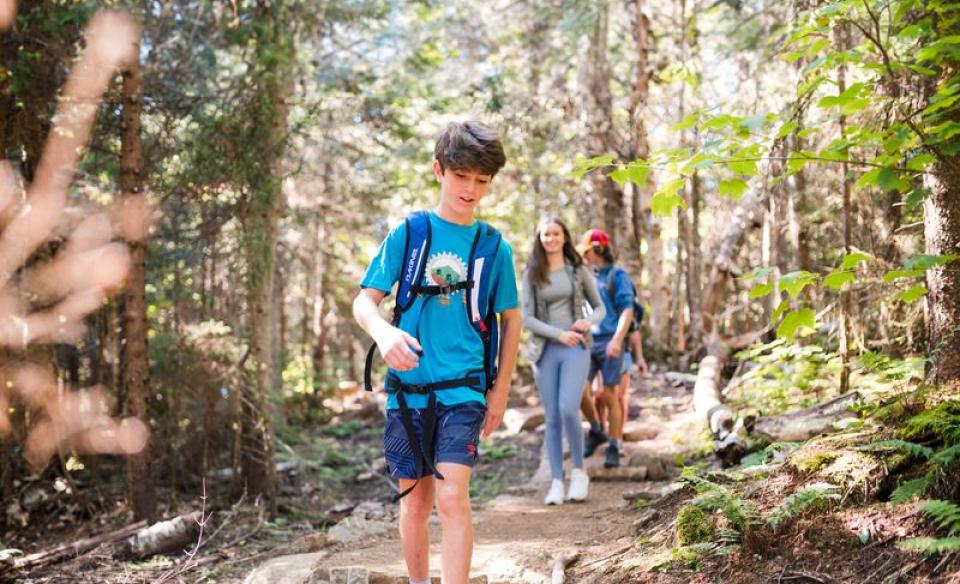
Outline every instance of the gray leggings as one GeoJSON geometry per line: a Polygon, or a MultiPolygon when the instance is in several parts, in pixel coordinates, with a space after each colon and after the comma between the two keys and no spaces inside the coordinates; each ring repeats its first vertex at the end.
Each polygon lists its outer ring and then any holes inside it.
{"type": "Polygon", "coordinates": [[[581,345],[568,347],[559,342],[549,341],[546,345],[540,358],[534,366],[534,375],[545,413],[545,442],[552,478],[558,479],[563,477],[563,462],[562,433],[566,434],[574,468],[583,468],[583,439],[580,414],[580,402],[590,364],[589,352],[581,345]]]}

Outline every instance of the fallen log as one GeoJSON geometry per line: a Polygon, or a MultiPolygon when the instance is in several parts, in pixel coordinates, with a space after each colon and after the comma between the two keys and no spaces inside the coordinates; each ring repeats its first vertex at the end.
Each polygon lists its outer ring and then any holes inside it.
{"type": "Polygon", "coordinates": [[[861,398],[859,392],[853,391],[826,402],[803,409],[780,415],[757,418],[753,427],[753,435],[761,438],[770,442],[802,442],[832,429],[835,423],[852,415],[851,409],[861,398]]]}
{"type": "Polygon", "coordinates": [[[731,410],[722,403],[719,385],[723,361],[721,356],[711,353],[701,361],[694,389],[693,406],[697,415],[704,419],[715,438],[721,439],[733,430],[735,418],[731,410]]]}
{"type": "Polygon", "coordinates": [[[109,533],[86,538],[66,544],[61,545],[49,550],[35,553],[16,559],[13,563],[14,568],[18,570],[26,570],[41,566],[55,563],[84,554],[102,545],[111,545],[129,537],[147,526],[147,521],[140,521],[109,533]]]}
{"type": "Polygon", "coordinates": [[[140,559],[163,553],[181,551],[196,540],[200,529],[200,524],[203,519],[202,513],[198,511],[189,514],[176,517],[170,520],[159,522],[140,530],[125,540],[123,544],[123,555],[140,559]]]}
{"type": "Polygon", "coordinates": [[[552,568],[551,584],[563,584],[565,580],[565,571],[568,566],[579,558],[580,554],[579,550],[575,549],[571,549],[560,553],[555,557],[552,568]]]}

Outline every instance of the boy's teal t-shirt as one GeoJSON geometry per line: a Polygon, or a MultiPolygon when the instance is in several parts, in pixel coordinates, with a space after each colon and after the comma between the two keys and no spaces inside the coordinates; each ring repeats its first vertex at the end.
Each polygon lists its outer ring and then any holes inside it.
{"type": "MultiPolygon", "coordinates": [[[[469,321],[465,304],[469,299],[464,290],[450,293],[448,298],[436,296],[418,296],[411,307],[401,317],[400,328],[418,339],[423,349],[417,368],[407,371],[389,370],[405,383],[420,384],[451,380],[478,374],[482,380],[484,367],[484,351],[481,339],[469,321]]],[[[424,272],[424,285],[437,285],[431,276],[444,278],[449,285],[466,280],[471,249],[479,224],[475,222],[469,226],[461,226],[442,219],[432,211],[429,216],[432,234],[429,254],[424,272]]],[[[362,279],[361,287],[375,289],[389,293],[400,278],[406,242],[405,222],[392,229],[381,245],[362,279]]],[[[511,246],[502,239],[491,272],[491,296],[495,313],[518,307],[518,294],[511,246]]],[[[453,405],[470,401],[485,402],[483,393],[464,387],[436,391],[437,401],[445,405],[453,405]]],[[[404,394],[411,408],[426,408],[428,396],[420,394],[404,394]]],[[[386,407],[393,409],[398,407],[396,395],[390,394],[386,407]]]]}

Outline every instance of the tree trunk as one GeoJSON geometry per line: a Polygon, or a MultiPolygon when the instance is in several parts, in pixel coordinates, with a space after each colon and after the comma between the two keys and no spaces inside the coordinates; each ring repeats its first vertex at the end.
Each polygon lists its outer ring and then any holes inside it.
{"type": "Polygon", "coordinates": [[[257,4],[255,19],[259,24],[256,30],[256,48],[259,63],[265,63],[266,70],[258,72],[259,86],[250,119],[251,129],[250,143],[263,145],[249,162],[257,171],[249,174],[247,196],[244,213],[244,245],[247,264],[247,297],[249,312],[249,337],[252,374],[247,382],[243,384],[242,415],[241,478],[247,495],[265,499],[269,508],[274,506],[275,478],[273,458],[273,437],[267,409],[267,396],[274,379],[274,305],[272,297],[278,223],[283,205],[281,184],[283,156],[286,141],[288,105],[285,100],[291,89],[290,69],[293,59],[293,43],[285,27],[288,23],[283,7],[262,0],[257,4]]]}
{"type": "MultiPolygon", "coordinates": [[[[941,384],[960,380],[960,261],[954,261],[946,265],[933,268],[927,272],[926,324],[931,366],[928,372],[928,381],[941,384]]],[[[934,164],[932,175],[927,175],[927,186],[930,192],[924,203],[924,218],[926,254],[960,254],[960,155],[954,155],[934,164]]]]}
{"type": "MultiPolygon", "coordinates": [[[[841,364],[840,373],[840,391],[843,395],[849,391],[849,366],[850,318],[851,306],[850,291],[841,288],[840,295],[839,351],[841,364]]],[[[844,254],[850,254],[852,250],[851,243],[851,203],[852,181],[849,177],[849,165],[845,161],[841,166],[843,175],[842,192],[842,226],[844,254]]],[[[846,24],[841,24],[837,32],[837,42],[840,51],[847,51],[849,37],[846,24]]],[[[846,90],[846,64],[841,64],[838,70],[838,90],[841,95],[846,90]]],[[[839,119],[839,127],[840,139],[844,139],[846,130],[846,116],[841,115],[839,119]]]]}
{"type": "MultiPolygon", "coordinates": [[[[602,8],[598,16],[590,39],[585,73],[584,96],[584,109],[587,115],[588,147],[590,156],[600,156],[616,150],[617,141],[613,132],[613,101],[610,87],[611,79],[611,69],[607,58],[608,48],[607,41],[609,12],[608,8],[602,8]]],[[[591,190],[593,194],[592,206],[602,206],[602,226],[610,236],[616,249],[624,240],[621,236],[621,221],[624,209],[622,190],[607,175],[609,169],[599,169],[590,175],[591,190]]]]}
{"type": "Polygon", "coordinates": [[[765,188],[749,190],[742,198],[730,218],[716,254],[709,279],[704,288],[702,304],[703,325],[705,336],[718,329],[722,305],[728,283],[732,278],[741,275],[741,270],[735,263],[746,234],[761,225],[768,195],[765,188]]]}
{"type": "MultiPolygon", "coordinates": [[[[123,314],[124,346],[124,384],[126,388],[125,408],[128,415],[136,416],[149,428],[148,402],[150,393],[147,342],[145,240],[146,232],[143,209],[143,189],[141,140],[142,74],[139,62],[134,62],[123,74],[123,109],[121,117],[121,153],[119,181],[126,220],[130,225],[124,234],[130,249],[131,262],[123,314]]],[[[136,520],[152,520],[157,512],[151,469],[151,455],[149,443],[141,452],[126,459],[126,472],[128,501],[136,520]]]]}

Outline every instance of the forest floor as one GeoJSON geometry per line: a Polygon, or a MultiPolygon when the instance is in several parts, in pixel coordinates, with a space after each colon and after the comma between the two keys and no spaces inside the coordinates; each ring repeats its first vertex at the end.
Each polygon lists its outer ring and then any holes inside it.
{"type": "MultiPolygon", "coordinates": [[[[845,504],[798,516],[775,534],[761,532],[730,545],[678,546],[677,514],[696,494],[688,483],[676,481],[679,466],[698,465],[712,480],[754,504],[759,513],[767,513],[816,476],[775,464],[762,465],[747,478],[721,471],[710,453],[712,444],[692,410],[690,385],[657,374],[641,382],[631,398],[632,440],[627,443],[620,471],[602,470],[602,447],[587,462],[593,481],[588,502],[549,507],[542,504],[547,477],[540,455],[543,428],[521,429],[536,413],[536,399],[529,387],[514,396],[505,429],[483,445],[473,484],[475,535],[474,582],[552,583],[554,571],[566,563],[565,582],[705,583],[710,582],[802,584],[897,582],[960,584],[960,561],[955,555],[923,556],[896,548],[896,541],[910,535],[928,535],[932,532],[914,504],[895,507],[865,496],[858,500],[857,487],[844,492],[845,504]]],[[[185,499],[164,516],[204,509],[210,519],[189,554],[173,553],[139,561],[121,560],[106,545],[61,563],[19,574],[9,581],[36,583],[125,583],[322,584],[328,582],[406,584],[390,481],[383,472],[378,409],[359,401],[326,427],[282,433],[278,455],[285,467],[276,516],[267,520],[262,508],[243,500],[231,503],[214,483],[206,485],[207,505],[201,498],[185,499]]],[[[30,553],[121,527],[129,519],[119,508],[99,513],[95,520],[62,525],[35,521],[14,537],[4,534],[5,543],[30,553]]],[[[439,575],[439,522],[432,520],[431,573],[439,575]]]]}

